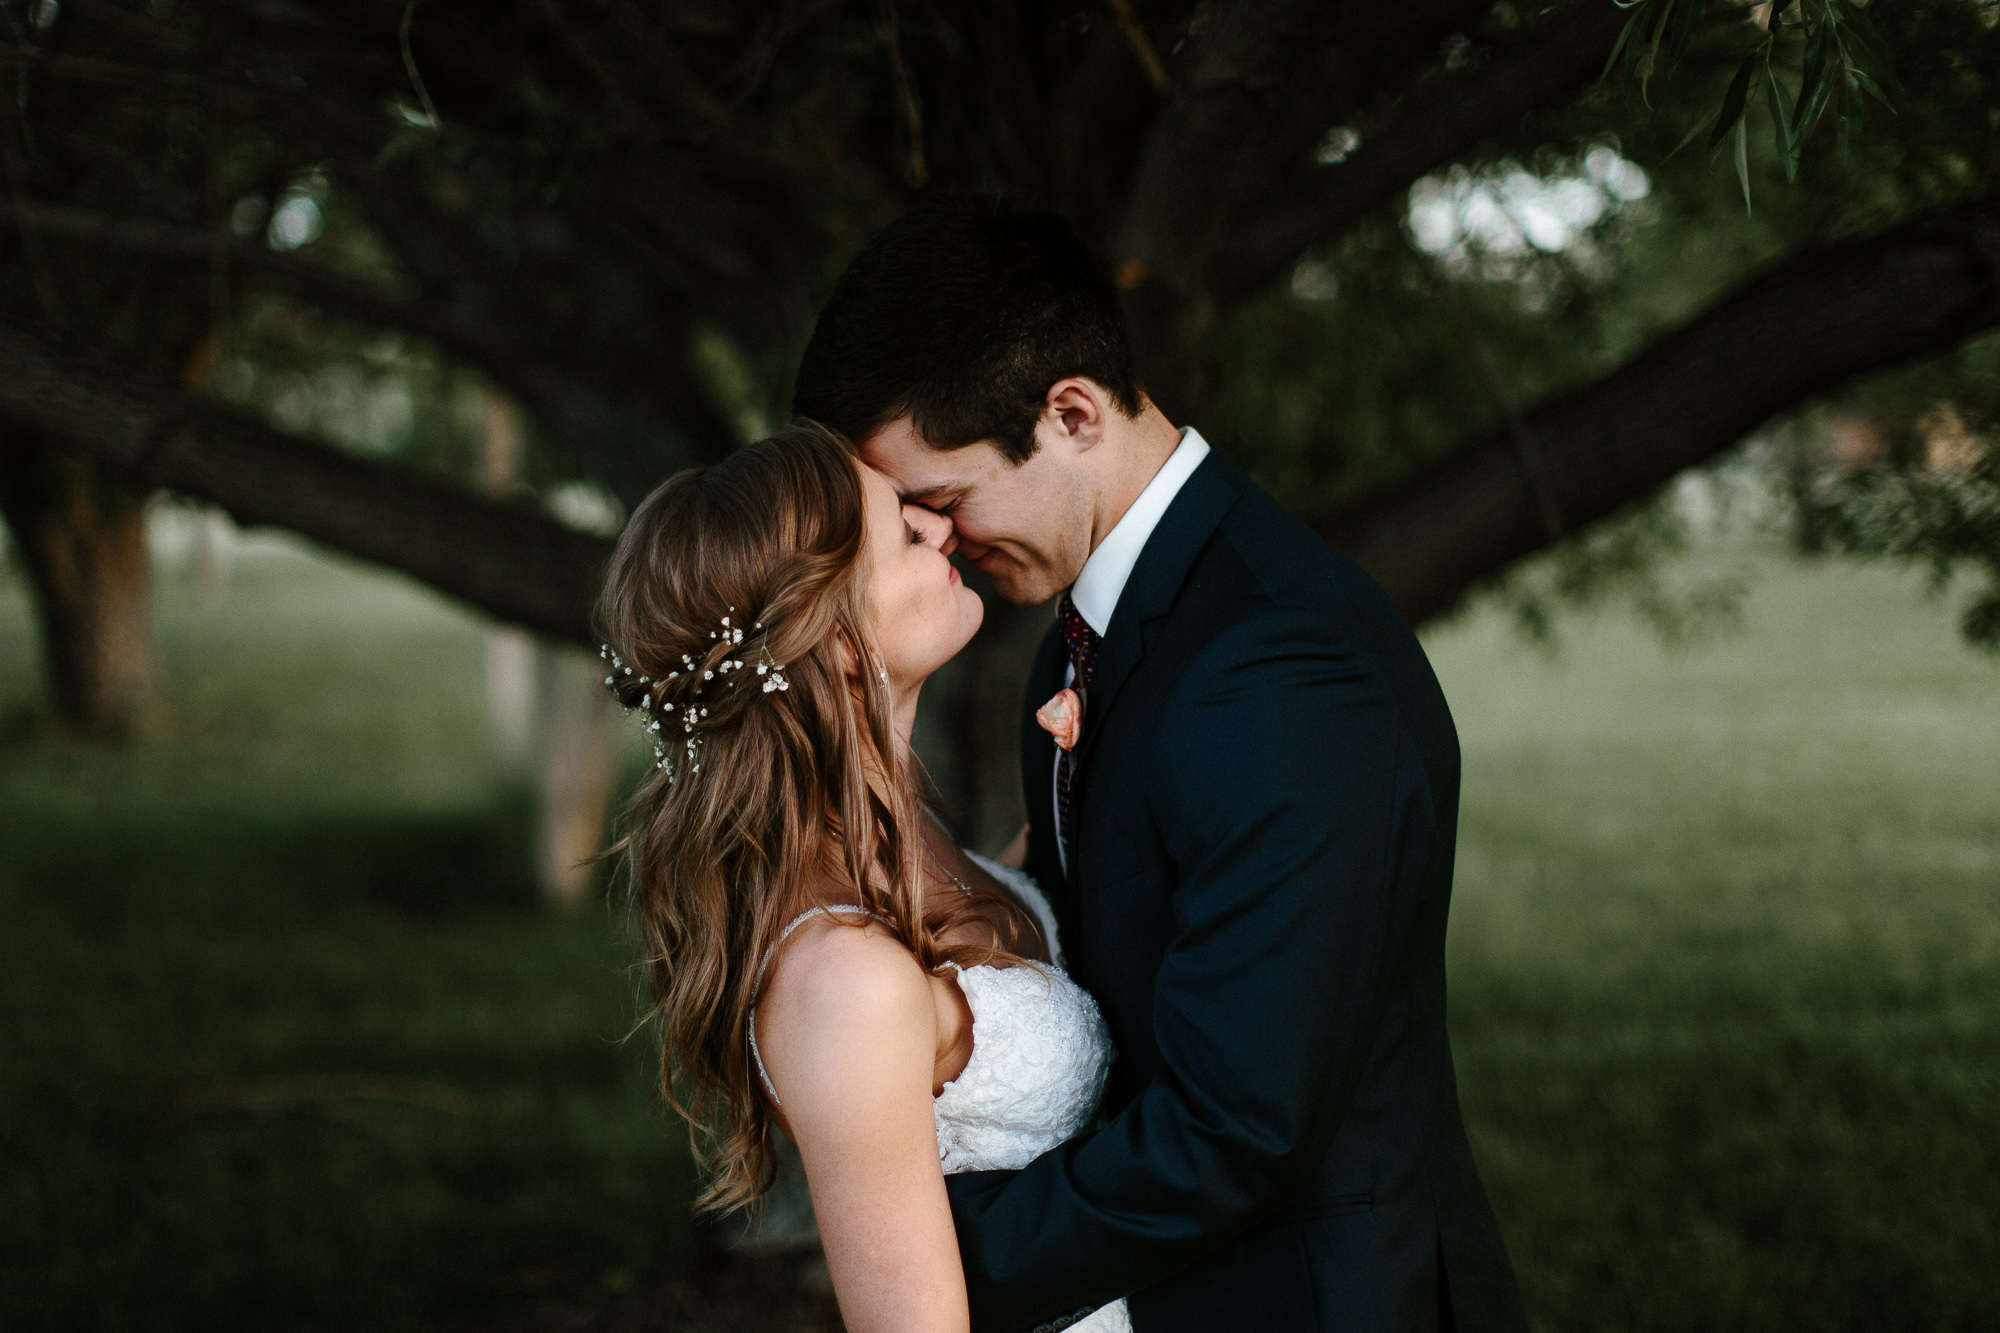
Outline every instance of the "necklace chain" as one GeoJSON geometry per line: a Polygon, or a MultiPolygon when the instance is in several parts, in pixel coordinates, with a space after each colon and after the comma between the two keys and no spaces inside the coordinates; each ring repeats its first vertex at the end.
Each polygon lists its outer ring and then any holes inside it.
{"type": "Polygon", "coordinates": [[[975,891],[968,883],[950,871],[943,863],[925,838],[923,844],[925,852],[932,864],[948,883],[956,887],[964,894],[969,897],[973,896],[975,891]]]}

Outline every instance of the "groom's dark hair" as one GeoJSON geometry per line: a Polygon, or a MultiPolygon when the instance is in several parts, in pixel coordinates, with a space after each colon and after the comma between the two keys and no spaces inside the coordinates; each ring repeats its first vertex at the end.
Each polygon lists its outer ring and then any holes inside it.
{"type": "Polygon", "coordinates": [[[957,194],[932,197],[873,237],[842,275],[822,312],[799,368],[793,410],[858,442],[906,413],[930,446],[950,450],[989,440],[1016,466],[1035,453],[1034,429],[1050,385],[1072,376],[1088,377],[1105,387],[1127,417],[1140,413],[1142,400],[1121,303],[1102,265],[1061,216],[1017,207],[995,197],[957,194]]]}

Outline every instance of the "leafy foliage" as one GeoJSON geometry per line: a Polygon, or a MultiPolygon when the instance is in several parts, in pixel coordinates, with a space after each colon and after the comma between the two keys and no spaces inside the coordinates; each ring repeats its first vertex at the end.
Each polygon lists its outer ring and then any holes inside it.
{"type": "Polygon", "coordinates": [[[1923,473],[1880,472],[1856,481],[1835,510],[1835,540],[1847,551],[1862,555],[1895,557],[1928,564],[1940,589],[1961,569],[1983,572],[1986,582],[1963,612],[1962,627],[1967,640],[2000,653],[2000,456],[1989,451],[1973,471],[1938,469],[1923,473]]]}
{"type": "MultiPolygon", "coordinates": [[[[1733,160],[1747,211],[1752,204],[1748,144],[1748,111],[1761,87],[1777,155],[1788,181],[1795,181],[1802,151],[1831,105],[1837,112],[1840,159],[1847,164],[1861,130],[1864,93],[1893,112],[1887,92],[1902,90],[1886,46],[1866,12],[1849,0],[1765,0],[1754,9],[1764,33],[1738,67],[1717,108],[1691,129],[1682,146],[1708,128],[1707,146],[1712,155],[1733,138],[1733,160]],[[1797,90],[1787,84],[1782,69],[1796,59],[1797,90]]],[[[1655,72],[1671,73],[1696,44],[1709,8],[1707,0],[1614,0],[1633,11],[1606,66],[1607,74],[1623,52],[1627,69],[1638,76],[1643,94],[1655,72]]]]}
{"type": "Polygon", "coordinates": [[[1472,605],[1501,608],[1521,638],[1551,654],[1559,647],[1558,623],[1564,615],[1582,609],[1625,608],[1671,648],[1691,647],[1742,627],[1750,576],[1736,563],[1711,567],[1682,559],[1694,549],[1697,535],[1676,491],[1668,490],[1624,516],[1599,525],[1500,575],[1472,605]]]}
{"type": "Polygon", "coordinates": [[[468,479],[477,473],[481,399],[502,392],[527,409],[526,482],[544,497],[583,479],[631,503],[668,470],[716,457],[787,410],[787,377],[817,300],[862,237],[929,185],[1003,190],[1066,210],[1127,277],[1153,383],[1177,419],[1196,419],[1301,513],[1316,519],[1409,481],[1535,403],[1605,375],[1761,268],[1826,241],[1983,196],[2000,180],[2000,52],[1991,0],[1792,0],[1776,9],[1692,0],[1579,0],[1540,11],[1468,0],[1228,8],[1150,0],[1116,23],[1098,7],[1020,11],[918,2],[871,10],[807,0],[679,6],[424,3],[149,5],[113,0],[57,7],[39,28],[10,0],[13,94],[0,102],[8,186],[39,221],[0,231],[0,316],[71,337],[140,374],[165,373],[265,411],[276,423],[468,479]],[[1510,250],[1478,232],[1433,252],[1414,222],[1424,195],[1545,207],[1563,190],[1590,191],[1593,159],[1639,175],[1647,191],[1555,233],[1524,227],[1510,250]],[[1541,92],[1500,115],[1484,99],[1532,74],[1541,92]],[[1733,157],[1733,186],[1685,148],[1702,138],[1733,157]],[[1288,239],[1242,271],[1251,235],[1276,226],[1288,239]],[[1896,105],[1860,134],[1862,103],[1879,94],[1896,105]],[[1758,191],[1754,218],[1732,195],[1758,191]]]}

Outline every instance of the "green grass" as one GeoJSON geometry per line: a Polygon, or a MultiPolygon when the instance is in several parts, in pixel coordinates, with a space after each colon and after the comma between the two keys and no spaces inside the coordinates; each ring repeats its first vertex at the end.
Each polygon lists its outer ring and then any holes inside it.
{"type": "Polygon", "coordinates": [[[551,917],[533,909],[521,868],[520,800],[497,772],[484,735],[479,631],[470,619],[402,583],[293,557],[246,561],[226,606],[204,611],[166,580],[161,618],[179,718],[171,736],[116,755],[19,735],[39,688],[20,587],[0,584],[0,714],[14,714],[16,739],[0,750],[0,1162],[0,1327],[78,1329],[430,1327],[546,1297],[624,1285],[687,1249],[685,1138],[654,1108],[645,1040],[619,1045],[633,1013],[628,948],[605,911],[551,917]]]}
{"type": "MultiPolygon", "coordinates": [[[[119,755],[65,747],[21,724],[40,694],[21,590],[1,581],[0,871],[0,1325],[8,1329],[487,1328],[555,1300],[589,1310],[617,1288],[674,1271],[691,1251],[683,1138],[654,1105],[645,1041],[618,1044],[632,1013],[629,947],[608,913],[541,914],[524,883],[520,799],[488,753],[475,622],[399,581],[291,556],[245,561],[227,604],[204,610],[164,578],[161,616],[179,720],[170,735],[119,755]]],[[[1743,636],[1679,657],[1622,624],[1573,629],[1565,657],[1550,664],[1479,614],[1427,636],[1463,729],[1467,780],[1451,957],[1455,1047],[1475,1145],[1540,1327],[1565,1331],[1987,1327],[2000,1295],[2000,665],[1957,644],[1950,608],[1919,602],[1909,579],[1880,570],[1763,567],[1743,636]]]]}
{"type": "Polygon", "coordinates": [[[1918,599],[1912,579],[1884,570],[1773,565],[1762,570],[1744,634],[1693,653],[1669,655],[1637,629],[1609,623],[1574,632],[1563,658],[1550,664],[1478,616],[1427,636],[1461,726],[1467,776],[1451,952],[1453,1036],[1474,1142],[1539,1326],[1552,1329],[1987,1328],[2000,1310],[2000,663],[1956,642],[1950,608],[1918,599]]]}

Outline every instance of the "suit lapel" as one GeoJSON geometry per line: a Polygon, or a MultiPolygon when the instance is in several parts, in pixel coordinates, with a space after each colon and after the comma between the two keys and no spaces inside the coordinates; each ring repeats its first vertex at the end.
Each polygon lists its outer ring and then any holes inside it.
{"type": "Polygon", "coordinates": [[[1083,733],[1077,748],[1078,784],[1085,780],[1085,765],[1124,684],[1144,653],[1146,624],[1168,612],[1202,548],[1248,484],[1248,475],[1217,451],[1212,450],[1183,485],[1149,537],[1120,596],[1102,645],[1086,708],[1083,733]]]}

